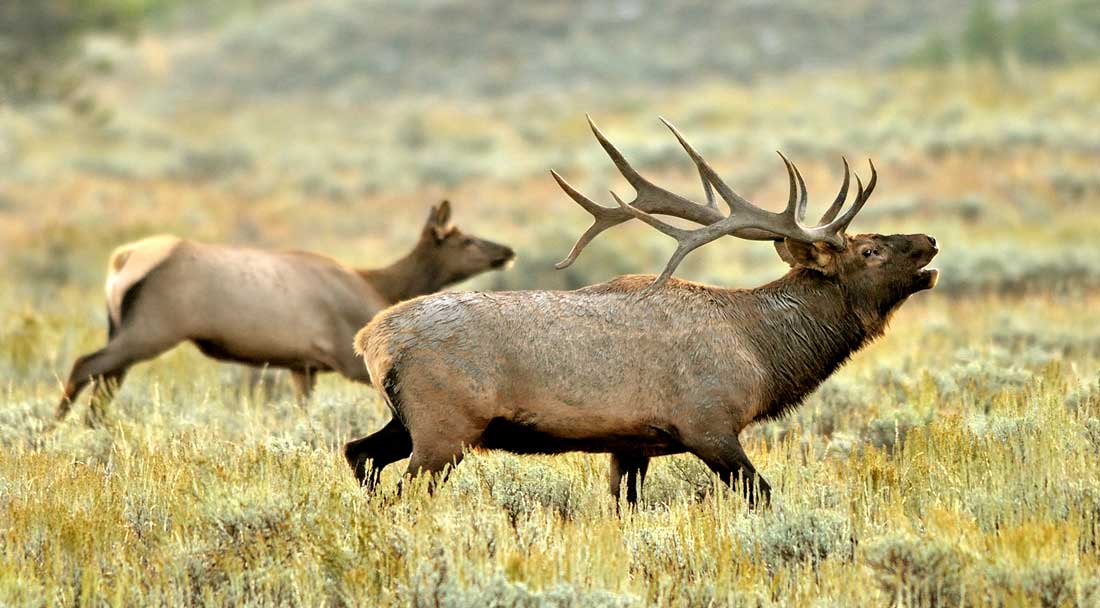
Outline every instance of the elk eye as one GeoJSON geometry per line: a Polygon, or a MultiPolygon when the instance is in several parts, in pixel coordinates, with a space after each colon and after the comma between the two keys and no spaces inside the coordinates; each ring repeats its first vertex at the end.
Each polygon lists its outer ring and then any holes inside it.
{"type": "Polygon", "coordinates": [[[866,249],[863,251],[863,255],[866,259],[867,258],[871,257],[873,255],[877,255],[878,251],[874,249],[866,249]]]}

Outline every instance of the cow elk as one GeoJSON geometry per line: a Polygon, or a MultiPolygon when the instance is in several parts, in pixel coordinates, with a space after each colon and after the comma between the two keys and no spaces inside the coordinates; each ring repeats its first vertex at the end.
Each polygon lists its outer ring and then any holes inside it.
{"type": "Polygon", "coordinates": [[[310,396],[318,372],[334,371],[352,380],[369,384],[371,379],[352,349],[353,337],[377,312],[399,301],[435,291],[488,270],[502,267],[515,256],[511,248],[466,234],[450,223],[451,205],[446,201],[432,209],[414,250],[392,264],[380,269],[353,269],[323,255],[296,251],[284,252],[196,242],[171,236],[156,236],[118,247],[110,257],[106,287],[109,338],[106,347],[76,359],[56,411],[56,419],[63,420],[81,389],[95,382],[89,421],[94,422],[132,365],[152,358],[187,340],[194,343],[203,354],[218,360],[288,369],[302,401],[310,396]]]}
{"type": "Polygon", "coordinates": [[[866,189],[860,179],[854,201],[841,215],[848,192],[848,167],[840,193],[816,226],[804,225],[808,197],[800,172],[784,158],[791,190],[785,210],[777,214],[757,207],[730,189],[674,127],[666,122],[702,175],[707,203],[699,204],[656,186],[638,173],[592,123],[595,136],[638,195],[629,205],[613,194],[618,207],[599,206],[553,173],[562,190],[596,218],[559,267],[567,265],[602,231],[634,217],[677,240],[678,247],[660,276],[625,276],[578,290],[439,294],[407,301],[380,314],[356,336],[356,345],[394,417],[381,431],[345,445],[345,455],[360,482],[373,487],[383,466],[411,454],[406,474],[437,473],[460,461],[466,448],[502,449],[518,453],[604,452],[612,454],[611,492],[618,498],[623,474],[629,474],[628,501],[638,499],[632,481],[643,476],[649,457],[687,452],[695,455],[732,487],[739,479],[749,504],[769,498],[770,486],[754,469],[739,441],[740,431],[753,422],[778,416],[796,405],[864,345],[882,335],[891,316],[911,294],[936,286],[938,271],[926,268],[937,252],[935,239],[925,235],[846,234],[846,229],[865,204],[877,181],[874,166],[866,189]],[[690,251],[724,236],[770,241],[791,269],[784,277],[754,289],[729,289],[670,278],[679,263],[690,251]],[[678,228],[655,218],[657,213],[703,224],[697,229],[678,228]],[[722,198],[730,213],[718,212],[713,191],[722,198]]]}

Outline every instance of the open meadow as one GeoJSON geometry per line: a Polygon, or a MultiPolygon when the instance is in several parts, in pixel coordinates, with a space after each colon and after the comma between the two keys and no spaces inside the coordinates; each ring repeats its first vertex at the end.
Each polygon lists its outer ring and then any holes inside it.
{"type": "MultiPolygon", "coordinates": [[[[329,96],[216,94],[192,103],[171,58],[210,40],[148,37],[126,48],[104,45],[132,63],[96,89],[112,117],[80,120],[55,107],[0,112],[0,605],[705,606],[808,606],[901,605],[1098,606],[1100,593],[1100,69],[1096,63],[929,68],[880,62],[871,67],[845,62],[743,79],[722,79],[720,63],[694,81],[468,91],[412,91],[390,97],[329,96]],[[604,205],[613,203],[606,191],[631,192],[586,128],[586,111],[646,175],[700,200],[699,176],[657,116],[671,120],[741,194],[776,211],[786,200],[787,177],[776,149],[798,163],[809,187],[812,215],[833,199],[842,175],[841,155],[866,179],[868,156],[879,170],[879,188],[853,226],[858,232],[929,233],[940,242],[938,288],[917,294],[897,313],[885,337],[859,353],[786,418],[754,425],[742,436],[747,452],[775,491],[772,508],[751,510],[691,455],[655,459],[640,508],[619,513],[608,496],[606,455],[533,456],[472,452],[433,496],[421,480],[395,493],[402,466],[387,468],[380,491],[369,496],[357,485],[340,451],[344,442],[380,428],[390,416],[374,389],[326,374],[307,408],[298,407],[284,374],[263,390],[249,391],[245,368],[212,362],[188,344],[132,370],[101,426],[85,427],[86,397],[63,424],[50,428],[61,385],[74,359],[106,342],[103,287],[107,256],[117,244],[164,231],[206,241],[320,251],[357,266],[381,266],[411,247],[430,205],[449,197],[462,230],[510,245],[520,254],[515,266],[461,284],[454,289],[572,289],[624,274],[659,272],[675,244],[652,230],[631,224],[605,233],[566,271],[553,268],[589,223],[547,174],[553,168],[604,205]]],[[[677,275],[702,282],[748,287],[779,277],[786,270],[770,244],[725,239],[688,257],[677,275]]],[[[225,49],[267,48],[230,28],[225,49]]],[[[265,24],[289,27],[306,5],[294,5],[265,24]]]]}

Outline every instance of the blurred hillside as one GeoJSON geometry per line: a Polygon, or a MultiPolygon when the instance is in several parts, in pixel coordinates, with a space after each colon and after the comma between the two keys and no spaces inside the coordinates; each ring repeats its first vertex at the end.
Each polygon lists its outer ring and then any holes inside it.
{"type": "MultiPolygon", "coordinates": [[[[958,292],[1100,285],[1093,246],[1070,244],[1089,232],[1093,216],[1070,218],[1100,197],[1095,161],[1100,149],[1100,86],[1095,59],[1100,38],[1100,4],[1083,0],[892,3],[861,1],[838,3],[689,2],[541,3],[364,0],[183,2],[171,0],[111,0],[134,37],[119,38],[115,27],[75,27],[81,35],[91,32],[77,65],[112,65],[112,71],[86,71],[84,91],[98,110],[75,115],[51,101],[0,108],[0,238],[16,290],[39,300],[55,289],[98,290],[105,255],[118,242],[165,230],[196,238],[325,251],[355,264],[379,265],[408,246],[427,206],[446,196],[455,200],[461,226],[517,245],[522,260],[518,270],[481,279],[474,287],[571,287],[627,272],[657,270],[670,249],[662,236],[633,226],[608,233],[567,273],[551,270],[588,219],[558,191],[545,172],[553,167],[594,196],[623,184],[587,130],[583,117],[589,111],[638,167],[687,194],[698,195],[698,182],[680,148],[654,119],[662,114],[677,124],[742,193],[773,207],[785,197],[783,168],[771,151],[784,150],[806,173],[814,201],[827,200],[838,181],[839,157],[876,159],[883,182],[858,229],[925,230],[969,240],[970,248],[944,248],[944,289],[958,292]]],[[[751,284],[781,270],[770,250],[733,243],[691,256],[682,274],[704,280],[751,284]]],[[[88,302],[89,316],[101,314],[97,303],[88,302]]]]}
{"type": "Polygon", "coordinates": [[[614,88],[648,82],[672,84],[718,78],[741,80],[786,70],[854,63],[870,67],[898,61],[912,54],[931,24],[957,21],[966,14],[965,4],[940,0],[907,5],[884,2],[825,3],[806,1],[777,3],[745,0],[731,2],[635,0],[593,3],[574,0],[547,3],[494,0],[473,3],[456,1],[398,2],[372,0],[325,0],[284,6],[252,19],[240,21],[217,35],[214,43],[182,60],[174,85],[199,94],[215,93],[234,98],[316,94],[349,101],[409,94],[477,96],[595,86],[612,95],[614,88]]]}
{"type": "Polygon", "coordinates": [[[1009,58],[1046,64],[1096,55],[1100,47],[1100,7],[1087,0],[1055,0],[1043,3],[926,1],[915,4],[868,0],[828,3],[801,0],[779,3],[745,0],[727,2],[635,0],[593,3],[574,0],[559,2],[462,1],[321,0],[275,3],[265,10],[246,12],[229,23],[169,40],[171,68],[163,88],[194,101],[261,100],[294,96],[351,103],[409,95],[473,98],[590,87],[611,95],[616,88],[653,84],[672,85],[713,80],[743,82],[796,70],[844,67],[866,69],[986,57],[998,62],[1009,58]]]}

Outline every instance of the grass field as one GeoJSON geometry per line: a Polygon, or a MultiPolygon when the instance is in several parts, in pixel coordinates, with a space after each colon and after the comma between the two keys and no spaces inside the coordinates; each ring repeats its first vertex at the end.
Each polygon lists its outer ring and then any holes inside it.
{"type": "MultiPolygon", "coordinates": [[[[476,101],[412,98],[318,109],[298,101],[257,102],[238,112],[180,108],[166,114],[122,113],[108,126],[75,125],[50,113],[0,113],[2,171],[0,187],[0,605],[720,606],[987,605],[1100,606],[1100,298],[1100,71],[1088,65],[1040,71],[832,72],[782,76],[742,85],[713,82],[681,87],[504,96],[476,101]],[[378,495],[363,495],[338,451],[343,442],[379,428],[389,416],[372,389],[325,376],[310,407],[298,408],[283,381],[268,395],[247,395],[240,368],[212,363],[188,345],[134,370],[101,428],[82,426],[83,405],[59,428],[48,430],[61,379],[75,357],[105,341],[102,283],[107,253],[125,240],[165,230],[201,239],[324,251],[350,263],[379,266],[410,245],[429,205],[446,195],[455,202],[458,226],[517,248],[519,264],[459,287],[489,289],[572,288],[628,272],[656,272],[672,249],[670,240],[637,226],[608,232],[567,271],[552,270],[587,221],[545,173],[553,166],[585,192],[628,191],[585,128],[586,110],[645,173],[686,193],[698,194],[698,179],[656,114],[672,119],[740,192],[778,209],[785,197],[785,175],[772,150],[781,149],[804,170],[814,205],[833,199],[843,154],[866,176],[865,157],[875,158],[880,184],[855,230],[932,233],[940,242],[941,287],[915,296],[896,317],[886,337],[859,354],[788,418],[751,428],[744,438],[750,456],[775,489],[773,508],[752,512],[691,456],[655,460],[640,510],[619,515],[605,491],[607,458],[602,456],[518,457],[497,453],[472,453],[434,496],[417,483],[399,497],[393,493],[401,465],[390,468],[378,495]]],[[[756,285],[784,271],[769,245],[730,242],[697,252],[680,268],[684,277],[730,285],[756,285]]]]}
{"type": "Polygon", "coordinates": [[[748,512],[740,496],[717,486],[703,465],[688,456],[657,460],[641,510],[618,517],[605,493],[605,458],[584,456],[541,458],[478,453],[465,460],[441,491],[429,497],[422,484],[400,497],[393,496],[394,472],[378,496],[364,497],[336,450],[343,440],[385,422],[379,402],[364,389],[331,378],[307,412],[283,398],[261,404],[239,396],[237,379],[189,352],[174,353],[148,366],[128,385],[107,427],[87,431],[75,422],[47,436],[40,432],[56,392],[49,381],[6,388],[0,480],[3,604],[217,604],[486,605],[792,605],[915,604],[1094,605],[1100,592],[1100,474],[1100,386],[1095,373],[1100,332],[1088,318],[1100,298],[1082,293],[1071,297],[953,299],[932,296],[908,305],[888,338],[868,350],[809,400],[792,419],[752,429],[745,445],[779,497],[771,511],[748,512]]]}

